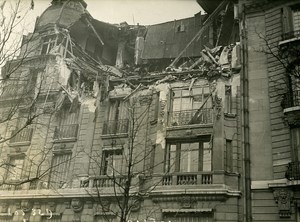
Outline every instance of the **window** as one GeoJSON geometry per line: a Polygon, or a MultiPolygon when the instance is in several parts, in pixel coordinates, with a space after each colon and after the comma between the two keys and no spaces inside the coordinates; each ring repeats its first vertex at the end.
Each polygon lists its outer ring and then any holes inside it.
{"type": "Polygon", "coordinates": [[[123,156],[123,149],[121,148],[105,148],[103,149],[102,174],[105,175],[111,176],[115,175],[119,175],[122,174],[123,156]]]}
{"type": "Polygon", "coordinates": [[[299,31],[300,29],[300,10],[299,5],[297,6],[292,8],[292,13],[293,25],[294,31],[299,31]]]}
{"type": "Polygon", "coordinates": [[[67,186],[69,172],[70,170],[70,166],[72,154],[70,153],[58,153],[53,156],[52,162],[51,177],[51,181],[50,181],[52,189],[53,188],[62,188],[66,186],[67,186]]]}
{"type": "Polygon", "coordinates": [[[300,128],[298,127],[296,128],[291,128],[291,137],[292,149],[292,153],[293,161],[300,161],[300,128]]]}
{"type": "Polygon", "coordinates": [[[226,140],[225,151],[225,170],[228,172],[232,172],[233,170],[233,164],[232,147],[232,141],[230,140],[226,140]]]}
{"type": "Polygon", "coordinates": [[[19,155],[17,156],[11,156],[9,162],[7,173],[7,180],[16,180],[21,179],[22,175],[22,171],[24,162],[24,155],[19,155]]]}
{"type": "Polygon", "coordinates": [[[127,109],[126,104],[124,101],[117,99],[113,99],[111,100],[110,100],[108,116],[108,121],[104,122],[103,130],[103,134],[114,134],[127,133],[128,131],[128,126],[127,109]]]}
{"type": "Polygon", "coordinates": [[[212,153],[209,141],[196,141],[194,142],[173,142],[167,143],[167,147],[165,157],[165,172],[171,173],[174,172],[190,172],[207,171],[211,171],[212,167],[212,153]]]}
{"type": "Polygon", "coordinates": [[[283,40],[289,39],[292,38],[299,36],[300,32],[300,4],[298,4],[296,5],[288,6],[283,8],[282,11],[283,30],[284,35],[283,36],[283,40]]]}
{"type": "Polygon", "coordinates": [[[160,94],[159,92],[153,95],[154,99],[153,98],[154,103],[152,106],[151,104],[153,116],[152,117],[151,124],[152,124],[156,123],[158,118],[159,112],[159,103],[160,105],[159,100],[160,94]]]}
{"type": "Polygon", "coordinates": [[[61,110],[60,115],[58,120],[59,124],[59,126],[56,126],[55,129],[54,134],[54,138],[55,140],[72,139],[76,139],[79,125],[78,124],[79,112],[79,108],[75,108],[77,109],[73,112],[70,112],[70,109],[68,109],[65,107],[64,106],[61,110]]]}
{"type": "Polygon", "coordinates": [[[225,86],[225,111],[224,109],[225,113],[232,113],[232,90],[231,86],[227,85],[229,86],[225,86]]]}
{"type": "Polygon", "coordinates": [[[57,36],[55,35],[50,35],[52,36],[47,36],[43,38],[43,42],[41,52],[42,55],[50,53],[51,49],[53,49],[56,44],[57,40],[57,36]]]}
{"type": "Polygon", "coordinates": [[[172,126],[188,125],[193,124],[204,124],[212,122],[212,102],[210,94],[210,90],[209,87],[197,87],[199,88],[187,89],[173,89],[173,111],[171,117],[170,122],[172,126]]]}

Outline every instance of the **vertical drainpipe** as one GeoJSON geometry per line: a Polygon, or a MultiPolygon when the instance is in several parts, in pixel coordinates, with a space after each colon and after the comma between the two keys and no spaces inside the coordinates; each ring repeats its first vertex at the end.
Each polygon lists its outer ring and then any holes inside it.
{"type": "Polygon", "coordinates": [[[241,87],[241,105],[242,105],[241,109],[242,137],[242,149],[243,163],[242,167],[243,189],[243,214],[244,212],[243,220],[247,222],[251,222],[252,220],[251,182],[250,156],[249,130],[249,92],[248,69],[248,56],[247,33],[246,20],[245,4],[240,4],[242,14],[241,15],[240,30],[242,54],[242,64],[241,87]]]}

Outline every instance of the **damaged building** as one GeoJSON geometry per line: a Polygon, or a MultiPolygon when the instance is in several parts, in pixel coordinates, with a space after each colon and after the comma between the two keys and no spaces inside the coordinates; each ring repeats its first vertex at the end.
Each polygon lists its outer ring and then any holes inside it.
{"type": "Polygon", "coordinates": [[[0,221],[145,221],[243,221],[242,166],[240,102],[240,49],[238,24],[233,15],[234,9],[232,1],[221,1],[209,8],[205,0],[197,1],[206,12],[197,14],[193,17],[149,26],[121,24],[113,25],[93,19],[86,9],[86,3],[82,0],[53,0],[51,4],[36,21],[34,32],[25,37],[19,58],[8,62],[2,70],[3,79],[0,100],[4,125],[0,129],[1,184],[0,189],[0,221]]]}

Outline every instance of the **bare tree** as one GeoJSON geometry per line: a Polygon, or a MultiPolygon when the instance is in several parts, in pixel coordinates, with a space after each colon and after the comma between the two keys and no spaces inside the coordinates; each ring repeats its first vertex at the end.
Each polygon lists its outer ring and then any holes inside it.
{"type": "MultiPolygon", "coordinates": [[[[158,93],[154,90],[147,89],[140,84],[131,94],[119,101],[122,105],[117,109],[124,114],[121,119],[104,123],[104,134],[107,134],[107,138],[103,139],[110,143],[109,147],[104,146],[102,152],[94,153],[93,155],[87,154],[94,165],[95,175],[102,175],[98,177],[91,178],[81,182],[81,187],[85,187],[90,196],[99,206],[99,211],[103,212],[103,216],[108,222],[117,218],[122,222],[126,222],[132,219],[132,213],[138,211],[144,198],[148,196],[153,189],[158,185],[162,183],[162,177],[153,177],[150,183],[146,180],[153,176],[154,168],[162,164],[162,162],[154,162],[155,148],[155,141],[150,135],[151,122],[158,113],[158,93]],[[125,138],[120,139],[115,137],[115,133],[126,134],[125,138]],[[109,190],[109,194],[106,194],[107,190],[109,190]]],[[[152,216],[154,209],[150,209],[146,214],[149,220],[152,216]]]]}

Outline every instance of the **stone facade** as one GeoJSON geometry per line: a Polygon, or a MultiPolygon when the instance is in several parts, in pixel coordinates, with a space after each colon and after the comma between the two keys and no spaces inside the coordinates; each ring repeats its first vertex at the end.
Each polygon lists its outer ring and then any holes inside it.
{"type": "Polygon", "coordinates": [[[264,220],[277,221],[299,221],[298,194],[299,190],[298,183],[298,151],[299,147],[298,118],[298,108],[297,82],[298,75],[295,70],[297,65],[293,66],[296,60],[295,54],[298,50],[297,17],[295,13],[300,1],[239,1],[239,14],[242,37],[241,42],[244,61],[243,78],[244,85],[242,92],[246,99],[241,108],[244,114],[243,121],[249,130],[242,136],[245,143],[242,148],[247,154],[244,159],[250,159],[250,164],[244,166],[249,174],[245,192],[251,195],[244,211],[248,221],[260,221],[264,220]]]}

